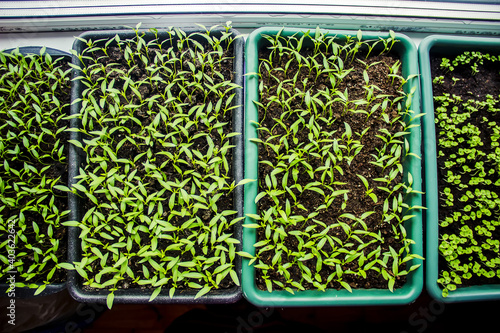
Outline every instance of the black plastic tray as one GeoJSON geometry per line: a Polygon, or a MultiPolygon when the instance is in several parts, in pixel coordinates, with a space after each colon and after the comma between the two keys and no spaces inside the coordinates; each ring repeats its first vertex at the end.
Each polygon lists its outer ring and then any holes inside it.
{"type": "MultiPolygon", "coordinates": [[[[163,290],[151,303],[179,303],[190,304],[194,303],[213,304],[234,303],[242,297],[241,286],[235,286],[229,289],[215,289],[197,299],[193,299],[199,290],[177,290],[171,299],[168,294],[168,289],[163,290]]],[[[243,114],[243,88],[236,90],[236,95],[232,102],[240,107],[233,109],[233,131],[242,134],[233,138],[233,174],[236,184],[243,178],[244,161],[243,114]]],[[[68,279],[68,289],[70,293],[77,301],[105,303],[109,290],[105,289],[90,291],[84,289],[81,278],[76,271],[70,271],[68,279]]],[[[154,289],[131,288],[126,290],[121,289],[114,291],[114,303],[148,303],[154,289]]],[[[233,68],[234,72],[234,83],[243,87],[244,59],[244,41],[241,37],[231,43],[234,50],[233,68]]],[[[108,40],[118,35],[123,40],[135,37],[135,32],[131,30],[111,30],[109,31],[95,31],[83,33],[78,37],[99,41],[96,45],[102,45],[108,40]]],[[[69,171],[70,185],[76,183],[73,177],[79,175],[79,167],[84,163],[85,157],[82,150],[70,145],[69,171]]],[[[69,246],[68,250],[70,262],[78,262],[81,258],[81,244],[79,240],[80,229],[76,227],[69,227],[69,246]]],[[[78,196],[71,194],[69,205],[71,210],[70,220],[81,221],[83,214],[78,196]]],[[[238,211],[237,217],[243,217],[243,186],[238,186],[233,192],[234,210],[238,211]]],[[[84,86],[79,80],[74,80],[72,88],[72,101],[76,100],[82,93],[84,86]]],[[[242,221],[235,225],[233,237],[242,242],[242,221]]],[[[86,45],[78,39],[73,43],[73,49],[78,54],[82,52],[86,45]]],[[[235,268],[241,283],[241,257],[235,256],[235,268]]],[[[79,113],[81,106],[80,101],[71,105],[71,115],[79,113]]],[[[71,139],[81,141],[81,133],[71,132],[71,139]]],[[[201,29],[191,29],[183,28],[182,30],[188,34],[195,32],[205,32],[201,29]]],[[[155,38],[154,34],[147,31],[143,38],[148,41],[155,38]]],[[[158,39],[170,37],[166,31],[158,31],[158,39]]],[[[224,29],[213,29],[211,33],[219,37],[224,29]]],[[[73,119],[72,127],[77,128],[81,125],[77,119],[73,119]]],[[[81,64],[77,56],[73,54],[73,63],[77,65],[81,64]]],[[[238,31],[230,29],[234,36],[241,35],[238,31]]],[[[207,41],[200,36],[199,42],[205,45],[207,41]]],[[[80,71],[74,70],[74,77],[80,76],[80,71]]],[[[237,251],[241,251],[241,243],[236,246],[237,251]]],[[[174,36],[174,40],[178,37],[174,36]]]]}

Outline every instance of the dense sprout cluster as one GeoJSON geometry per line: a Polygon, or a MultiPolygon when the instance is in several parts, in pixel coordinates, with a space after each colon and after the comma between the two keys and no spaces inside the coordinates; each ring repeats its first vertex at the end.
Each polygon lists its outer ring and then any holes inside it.
{"type": "Polygon", "coordinates": [[[74,265],[89,288],[109,288],[108,305],[112,304],[114,291],[120,288],[143,287],[152,288],[151,301],[165,288],[172,297],[177,289],[193,288],[199,290],[196,299],[213,289],[240,283],[235,269],[235,257],[238,244],[233,227],[241,219],[233,208],[232,193],[236,186],[232,171],[232,140],[238,134],[232,131],[232,111],[237,107],[233,101],[239,86],[233,82],[233,44],[235,37],[228,28],[203,30],[189,34],[179,29],[140,32],[136,26],[134,36],[123,40],[118,36],[109,40],[80,40],[86,47],[78,56],[82,63],[78,68],[84,89],[79,100],[81,111],[75,116],[81,123],[81,128],[73,129],[82,135],[83,141],[70,141],[86,153],[86,162],[73,186],[87,201],[87,208],[82,220],[68,223],[81,229],[82,259],[74,265]]]}
{"type": "Polygon", "coordinates": [[[7,272],[17,271],[16,286],[36,288],[36,295],[44,290],[47,284],[65,281],[65,269],[72,266],[65,263],[65,229],[61,223],[68,217],[67,202],[67,155],[65,130],[68,122],[65,118],[69,109],[70,69],[63,57],[51,57],[43,47],[38,54],[23,55],[17,50],[0,53],[0,249],[0,257],[1,263],[0,280],[4,281],[7,272]]]}
{"type": "MultiPolygon", "coordinates": [[[[440,241],[439,250],[444,262],[438,281],[443,287],[443,295],[446,296],[468,281],[478,281],[483,278],[500,281],[500,222],[499,218],[500,192],[500,126],[498,114],[500,110],[500,91],[496,90],[495,95],[487,94],[483,97],[471,96],[469,92],[459,95],[445,93],[434,95],[436,129],[438,140],[438,157],[441,161],[440,165],[443,185],[440,189],[440,241]]],[[[498,62],[498,57],[478,52],[465,52],[454,59],[442,58],[440,66],[445,75],[436,76],[433,81],[435,85],[441,86],[447,84],[455,85],[465,80],[455,73],[462,68],[471,78],[482,70],[483,65],[498,62]]]]}
{"type": "Polygon", "coordinates": [[[319,30],[287,37],[280,35],[266,37],[269,49],[259,55],[259,101],[254,102],[259,106],[258,139],[251,140],[259,145],[259,192],[255,200],[259,212],[251,216],[255,222],[243,226],[257,229],[258,239],[255,255],[247,254],[257,271],[258,278],[266,290],[284,289],[292,293],[296,290],[338,288],[372,288],[364,282],[368,277],[381,279],[385,287],[391,290],[411,271],[417,268],[420,264],[407,265],[420,256],[411,253],[410,246],[413,242],[407,235],[404,222],[412,218],[410,211],[421,207],[409,207],[406,196],[419,194],[412,188],[413,178],[403,166],[405,160],[416,157],[410,150],[407,137],[412,127],[418,126],[419,115],[411,109],[414,90],[405,92],[403,86],[415,76],[404,78],[399,73],[400,61],[389,60],[388,54],[397,40],[394,35],[376,40],[362,40],[361,32],[355,37],[348,36],[345,42],[335,36],[326,34],[319,30]]]}

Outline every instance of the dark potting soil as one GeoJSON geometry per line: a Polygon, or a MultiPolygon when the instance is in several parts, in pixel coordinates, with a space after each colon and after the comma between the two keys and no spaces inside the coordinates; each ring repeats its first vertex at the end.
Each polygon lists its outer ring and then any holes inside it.
{"type": "MultiPolygon", "coordinates": [[[[52,151],[56,141],[60,140],[59,146],[63,145],[63,156],[68,157],[69,134],[64,131],[57,134],[55,139],[47,134],[39,144],[37,150],[40,155],[47,154],[36,160],[23,144],[22,133],[26,130],[22,127],[5,126],[6,122],[12,120],[3,113],[1,117],[0,135],[5,138],[9,135],[15,134],[18,138],[9,141],[9,145],[13,147],[18,146],[20,151],[16,158],[8,159],[8,163],[11,169],[23,171],[26,163],[39,170],[49,165],[51,166],[42,174],[36,177],[32,172],[28,181],[26,175],[20,178],[11,172],[7,173],[4,167],[4,161],[1,161],[0,175],[8,184],[28,182],[28,186],[37,186],[37,182],[43,182],[42,177],[48,181],[59,178],[58,185],[67,186],[68,172],[67,159],[63,162],[58,162],[57,151],[52,151]]],[[[41,253],[36,261],[34,255],[34,250],[25,249],[24,244],[30,244],[45,253],[50,249],[55,248],[50,239],[59,241],[58,249],[55,255],[59,263],[67,261],[67,238],[66,227],[61,225],[53,230],[53,237],[48,237],[48,225],[41,213],[31,210],[24,211],[26,229],[21,233],[26,237],[26,241],[16,240],[16,261],[22,260],[22,270],[26,273],[32,264],[39,263],[45,258],[41,253]],[[38,241],[31,222],[37,223],[42,238],[38,241]],[[26,255],[20,256],[23,251],[26,255]]],[[[38,90],[34,92],[41,101],[48,92],[57,98],[63,107],[61,112],[57,111],[53,112],[51,117],[54,122],[62,115],[69,115],[70,95],[71,88],[69,77],[63,84],[59,83],[53,78],[48,79],[48,85],[37,84],[38,80],[32,76],[25,75],[25,82],[38,90]],[[50,86],[58,83],[58,88],[52,94],[50,91],[50,86]]],[[[13,208],[6,205],[2,213],[4,217],[18,216],[21,210],[31,201],[38,198],[38,205],[45,205],[50,206],[50,195],[42,200],[40,194],[25,195],[23,199],[13,208]]],[[[55,195],[53,205],[61,212],[66,211],[68,207],[67,193],[53,189],[55,195]]],[[[25,282],[30,283],[42,284],[47,275],[55,266],[53,261],[49,260],[43,270],[45,273],[25,282]]],[[[69,120],[60,119],[56,125],[45,123],[43,127],[53,133],[62,128],[69,126],[69,120]]],[[[51,279],[51,283],[61,283],[66,281],[66,270],[57,268],[51,279]]],[[[28,108],[32,113],[31,118],[35,119],[36,110],[30,104],[35,102],[29,96],[25,95],[29,105],[22,104],[17,105],[17,109],[28,108]]],[[[55,66],[65,72],[69,70],[68,60],[62,59],[55,66]]],[[[30,133],[39,135],[42,131],[41,127],[34,123],[30,133]]],[[[0,97],[15,102],[15,96],[8,96],[0,91],[0,97]]],[[[24,133],[31,145],[37,145],[37,140],[24,133]]],[[[7,233],[0,235],[0,243],[7,239],[7,233]]],[[[14,230],[19,233],[19,223],[14,224],[14,230]]],[[[46,113],[51,107],[48,103],[44,103],[46,113]]],[[[0,68],[0,76],[7,72],[4,68],[0,68]]],[[[24,282],[19,276],[17,282],[24,282]]],[[[19,88],[19,94],[24,93],[19,88]]],[[[14,192],[9,196],[16,196],[14,192]]],[[[46,71],[50,71],[48,66],[46,71]]],[[[31,117],[27,117],[25,122],[31,117]]],[[[2,279],[2,283],[7,282],[2,279]]]]}
{"type": "MultiPolygon", "coordinates": [[[[472,124],[479,130],[479,134],[482,144],[473,148],[486,154],[482,156],[476,155],[473,160],[467,159],[462,163],[458,163],[451,167],[445,168],[445,163],[453,153],[459,158],[459,150],[472,147],[468,142],[472,137],[463,134],[455,136],[458,144],[451,147],[444,147],[439,145],[439,139],[446,138],[446,131],[436,125],[437,150],[444,153],[437,156],[439,200],[439,222],[444,221],[446,217],[452,217],[457,212],[464,214],[464,208],[472,203],[459,200],[468,191],[487,190],[500,196],[500,188],[494,183],[498,181],[499,164],[486,155],[498,156],[492,140],[493,133],[488,126],[489,121],[500,124],[500,114],[496,112],[489,112],[487,107],[483,107],[471,114],[464,123],[458,123],[457,127],[462,128],[463,125],[472,124]],[[477,184],[470,182],[473,176],[477,176],[478,172],[464,172],[464,166],[474,170],[477,162],[483,163],[486,174],[483,178],[492,182],[488,185],[483,182],[477,184]],[[460,184],[467,186],[463,188],[446,181],[448,171],[452,171],[454,175],[461,175],[460,184]],[[454,199],[451,206],[446,204],[446,197],[442,194],[444,188],[450,188],[454,199]],[[495,170],[494,174],[487,174],[491,170],[495,170]]],[[[478,66],[478,73],[474,74],[470,64],[454,66],[454,71],[444,70],[440,66],[443,57],[431,56],[431,78],[443,76],[442,84],[433,84],[433,97],[446,95],[459,96],[464,103],[469,100],[484,102],[489,94],[498,100],[500,93],[500,63],[484,60],[484,64],[478,66]]],[[[440,238],[444,234],[460,236],[461,226],[468,225],[474,234],[474,238],[480,246],[489,239],[500,240],[500,228],[496,227],[491,236],[482,235],[478,233],[476,228],[483,226],[482,220],[499,221],[500,216],[498,204],[493,207],[489,207],[493,215],[474,219],[464,220],[460,217],[458,221],[445,226],[440,226],[439,230],[440,238]]],[[[474,275],[469,279],[462,279],[458,287],[500,283],[500,279],[496,277],[490,278],[474,275]]],[[[471,254],[462,254],[457,257],[462,264],[478,262],[482,262],[477,253],[471,254]]],[[[452,112],[462,115],[471,112],[465,109],[461,102],[447,107],[447,116],[452,112]]],[[[440,255],[438,266],[441,273],[450,269],[445,259],[440,255]]],[[[498,253],[492,250],[483,249],[482,253],[488,260],[498,257],[498,253]]],[[[435,108],[440,107],[440,103],[434,101],[435,108]]],[[[500,108],[500,104],[498,103],[493,107],[500,108]]],[[[480,209],[473,205],[473,210],[480,209]]],[[[454,56],[446,58],[453,60],[454,56]]]]}
{"type": "MultiPolygon", "coordinates": [[[[125,75],[134,81],[147,80],[148,70],[142,60],[137,57],[135,62],[137,66],[131,71],[122,51],[117,47],[109,46],[107,57],[101,49],[93,54],[98,64],[104,66],[109,73],[108,79],[115,80],[114,88],[120,91],[126,91],[126,96],[119,95],[121,105],[131,104],[140,105],[140,98],[130,89],[124,89],[124,77],[120,72],[129,73],[125,75]]],[[[172,180],[182,178],[181,173],[189,170],[205,176],[206,172],[200,164],[179,164],[181,171],[177,170],[165,154],[157,154],[168,152],[176,155],[177,147],[165,148],[159,143],[155,143],[151,146],[145,145],[136,145],[126,142],[117,152],[117,159],[133,160],[139,155],[151,151],[156,165],[165,165],[159,169],[172,180]]],[[[181,96],[185,105],[181,105],[184,114],[194,106],[212,103],[215,107],[220,97],[211,92],[207,97],[194,86],[190,86],[185,90],[181,90],[177,84],[169,87],[164,76],[162,81],[156,81],[152,84],[142,84],[139,89],[142,100],[165,93],[166,89],[170,89],[172,96],[181,96]]],[[[232,111],[219,113],[217,121],[226,124],[219,128],[210,129],[206,124],[200,121],[199,127],[191,126],[187,135],[179,133],[174,136],[180,142],[185,142],[187,137],[191,137],[198,133],[207,132],[218,150],[225,144],[221,141],[220,128],[225,135],[233,132],[232,111]]],[[[151,110],[146,103],[133,111],[133,116],[141,122],[142,126],[130,119],[119,125],[129,128],[129,137],[140,136],[144,127],[152,123],[159,110],[159,105],[165,105],[159,99],[160,103],[153,103],[151,110]]],[[[221,57],[221,67],[216,69],[222,74],[223,78],[213,74],[208,65],[204,69],[204,73],[213,78],[213,85],[226,81],[234,82],[233,62],[234,52],[232,47],[226,48],[222,42],[224,51],[221,57]]],[[[204,255],[201,245],[196,242],[194,255],[189,251],[182,254],[178,251],[165,249],[174,243],[170,240],[160,239],[156,248],[167,256],[177,257],[181,254],[180,262],[190,261],[196,256],[203,256],[207,258],[214,256],[213,249],[204,255]]],[[[165,188],[154,178],[148,176],[143,163],[149,161],[146,153],[135,164],[136,175],[149,183],[146,189],[148,196],[165,188]]],[[[127,264],[136,276],[144,277],[143,265],[151,272],[157,270],[147,262],[141,262],[144,257],[132,256],[127,264]]],[[[234,210],[233,193],[222,195],[217,201],[218,211],[234,210]]],[[[150,286],[140,286],[126,274],[124,279],[117,283],[116,288],[121,289],[137,288],[142,289],[155,289],[150,286]]],[[[204,155],[209,151],[206,137],[201,137],[192,140],[191,150],[197,150],[204,155]]],[[[202,65],[198,59],[192,59],[189,52],[183,53],[176,51],[176,57],[184,60],[184,67],[188,61],[194,62],[197,70],[201,71],[202,65]]],[[[216,213],[201,208],[197,214],[207,226],[216,213]]],[[[113,133],[110,147],[114,152],[116,145],[128,134],[120,130],[113,133]]],[[[155,59],[157,53],[166,54],[170,46],[165,43],[162,50],[151,48],[147,50],[149,59],[155,59]]],[[[175,227],[181,227],[191,216],[177,216],[168,221],[175,227]]],[[[219,284],[219,289],[227,289],[236,286],[228,274],[219,284]]],[[[233,178],[232,149],[226,155],[229,168],[227,175],[233,178]]],[[[157,128],[159,133],[165,134],[172,132],[162,120],[157,128]]],[[[168,204],[170,196],[168,190],[164,195],[164,216],[168,215],[169,208],[168,204]]],[[[142,246],[152,243],[149,237],[144,233],[140,233],[142,246]]],[[[95,261],[91,264],[94,274],[100,271],[100,264],[95,261]]],[[[109,202],[105,195],[93,193],[100,202],[109,202]]],[[[85,212],[95,205],[86,199],[83,204],[85,212]]],[[[196,290],[180,284],[176,288],[176,293],[183,290],[196,290]]],[[[93,237],[105,244],[110,242],[96,233],[93,237]]],[[[179,234],[180,239],[190,236],[189,228],[179,234]]],[[[141,248],[134,242],[130,253],[137,253],[141,248]]],[[[97,147],[93,156],[104,156],[103,150],[97,147]]],[[[91,81],[98,82],[102,77],[100,73],[92,76],[91,81]]],[[[168,108],[169,115],[176,116],[179,112],[174,108],[168,108]]],[[[112,267],[114,262],[110,256],[105,264],[112,267]]],[[[172,71],[182,71],[178,61],[172,71]]],[[[91,291],[96,289],[83,284],[83,290],[91,291]]],[[[162,287],[167,290],[173,286],[170,281],[162,287]]],[[[116,211],[100,209],[104,215],[116,211]]],[[[116,222],[110,220],[109,225],[124,226],[116,222]]],[[[103,275],[102,280],[111,279],[113,275],[103,275]]],[[[234,226],[226,230],[234,236],[234,226]]],[[[190,183],[183,188],[190,194],[190,183]]],[[[225,216],[228,221],[232,220],[236,215],[225,216]]],[[[218,267],[214,264],[208,271],[212,272],[218,267]]],[[[223,98],[222,106],[226,103],[228,95],[223,98]]],[[[96,124],[93,130],[100,130],[100,125],[96,124]]],[[[191,114],[190,119],[195,121],[195,115],[191,114]]],[[[109,112],[105,105],[103,113],[109,112]]],[[[163,73],[157,72],[158,76],[162,77],[163,73]]],[[[208,83],[205,78],[200,83],[208,83]]],[[[157,211],[155,207],[151,216],[157,211]]],[[[134,53],[137,47],[132,46],[134,53]]],[[[123,183],[115,186],[123,187],[123,183]]],[[[208,52],[208,45],[204,51],[208,52]]],[[[180,267],[180,272],[184,269],[180,267]]]]}
{"type": "MultiPolygon", "coordinates": [[[[360,133],[369,126],[370,130],[361,139],[362,149],[349,166],[345,160],[340,164],[345,174],[335,173],[335,180],[348,185],[333,185],[335,190],[350,189],[346,208],[342,210],[343,196],[339,196],[328,209],[322,209],[315,218],[328,225],[336,223],[341,214],[350,213],[358,217],[370,210],[376,211],[365,220],[369,232],[381,233],[384,242],[371,243],[363,252],[367,254],[381,246],[381,253],[388,252],[390,246],[398,252],[402,247],[400,241],[395,238],[391,223],[381,223],[383,204],[388,193],[376,188],[382,185],[372,179],[387,176],[388,171],[369,163],[385,143],[376,136],[379,129],[385,128],[392,133],[402,130],[402,125],[398,124],[392,129],[382,118],[380,108],[366,121],[366,115],[353,112],[343,112],[344,106],[339,102],[335,102],[332,108],[334,113],[325,117],[333,117],[336,121],[328,128],[321,129],[328,132],[336,130],[334,137],[340,140],[345,131],[344,122],[350,125],[354,138],[359,139],[354,133],[360,133]],[[377,204],[365,194],[366,189],[357,174],[364,176],[378,198],[377,204]]],[[[366,60],[364,54],[358,54],[359,59],[373,65],[367,69],[370,83],[380,88],[375,94],[401,95],[396,89],[401,85],[400,79],[391,79],[389,68],[399,60],[397,55],[391,53],[376,56],[372,55],[366,60]]],[[[290,79],[298,72],[298,88],[305,92],[309,90],[311,97],[320,90],[332,89],[332,85],[326,73],[314,79],[315,71],[311,76],[305,66],[299,71],[296,60],[285,75],[283,71],[272,71],[280,82],[290,79]],[[306,85],[301,82],[308,78],[306,85]]],[[[350,101],[364,98],[366,93],[363,71],[367,66],[355,60],[349,64],[345,61],[345,69],[354,68],[336,88],[342,92],[347,88],[350,101]]],[[[284,109],[277,103],[272,103],[265,114],[263,108],[259,108],[259,119],[265,119],[260,125],[269,129],[273,128],[272,132],[259,131],[260,139],[265,141],[272,135],[279,138],[287,132],[274,122],[273,118],[280,118],[284,109]]],[[[366,270],[366,278],[355,274],[343,274],[342,279],[353,288],[373,288],[388,289],[388,282],[380,274],[372,270],[366,270]]],[[[301,214],[305,217],[324,203],[323,198],[313,191],[304,191],[301,195],[295,188],[295,193],[307,211],[294,210],[294,214],[301,214]]],[[[313,276],[318,272],[322,281],[326,281],[328,276],[335,272],[335,266],[323,265],[320,271],[316,272],[316,259],[301,262],[309,268],[313,276]]],[[[276,83],[267,71],[262,71],[262,80],[266,86],[274,86],[269,92],[263,91],[260,96],[260,102],[267,105],[269,96],[276,95],[276,83]]],[[[299,173],[297,182],[303,187],[311,182],[320,180],[320,173],[315,173],[315,179],[311,179],[305,168],[299,173]]],[[[270,148],[267,152],[261,145],[259,149],[259,161],[267,160],[276,165],[276,155],[270,148]]],[[[259,183],[265,185],[265,178],[274,170],[269,165],[259,163],[259,183]]],[[[274,269],[267,272],[271,280],[276,280],[295,290],[297,289],[286,282],[286,278],[274,269]]],[[[308,128],[302,127],[298,132],[298,146],[308,144],[308,128]]],[[[298,240],[292,236],[287,236],[284,244],[290,251],[298,251],[298,240]]],[[[341,227],[330,229],[328,234],[344,241],[348,238],[341,227]]],[[[302,99],[297,97],[290,103],[290,110],[305,110],[306,106],[302,99]]],[[[258,202],[258,209],[265,211],[269,207],[274,206],[273,200],[266,196],[258,202]]],[[[288,269],[292,280],[301,281],[301,269],[294,265],[288,269]]],[[[306,158],[313,170],[323,165],[321,159],[310,155],[306,158]]],[[[271,68],[285,68],[288,59],[285,55],[280,62],[277,55],[273,60],[271,68]]],[[[272,266],[273,250],[261,254],[259,258],[265,264],[272,266]]],[[[287,226],[285,231],[304,230],[315,223],[308,221],[303,226],[300,222],[295,227],[287,226]]],[[[257,272],[257,286],[262,290],[267,290],[260,268],[257,272]]],[[[342,269],[355,271],[359,268],[356,260],[343,265],[342,269]]],[[[295,113],[283,120],[289,128],[298,119],[295,113]]],[[[391,119],[398,115],[397,105],[385,110],[391,119]]],[[[406,276],[398,276],[394,288],[402,287],[406,281],[406,276]]],[[[333,280],[328,284],[328,288],[341,289],[340,283],[333,280]]],[[[292,95],[296,94],[290,83],[281,85],[292,95]]],[[[259,229],[257,241],[265,240],[264,229],[259,229]]],[[[269,51],[261,51],[259,59],[269,59],[269,51]]],[[[293,201],[287,193],[279,204],[284,208],[286,199],[293,201]]],[[[301,285],[306,289],[317,289],[310,283],[305,282],[301,285]]],[[[329,252],[333,251],[327,241],[322,250],[329,252]]],[[[393,184],[402,182],[401,174],[399,174],[393,184]]],[[[282,265],[288,261],[287,256],[282,254],[282,265]]],[[[300,53],[306,55],[312,54],[311,50],[304,50],[300,53]]],[[[282,176],[277,174],[278,185],[282,183],[282,176]]],[[[352,220],[341,218],[344,222],[351,224],[352,220]]],[[[295,184],[289,177],[288,186],[295,184]]],[[[272,289],[281,289],[274,284],[272,289]]],[[[392,258],[387,266],[392,266],[392,258]]],[[[399,270],[407,269],[402,265],[399,270]]]]}

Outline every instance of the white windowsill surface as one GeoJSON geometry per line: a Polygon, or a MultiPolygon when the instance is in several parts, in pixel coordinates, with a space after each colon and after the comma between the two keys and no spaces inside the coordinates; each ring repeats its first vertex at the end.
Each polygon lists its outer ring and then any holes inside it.
{"type": "Polygon", "coordinates": [[[0,1],[0,50],[21,46],[43,45],[69,51],[73,43],[74,37],[87,30],[120,29],[142,22],[142,28],[157,28],[193,26],[198,23],[210,26],[231,21],[234,28],[245,34],[260,26],[292,26],[310,29],[320,26],[326,29],[399,31],[409,36],[418,44],[422,38],[430,34],[471,34],[491,36],[500,36],[500,0],[484,0],[478,3],[398,0],[400,1],[378,0],[317,0],[309,1],[287,0],[264,1],[260,0],[245,1],[167,0],[148,1],[130,0],[66,0],[62,1],[0,1]]]}

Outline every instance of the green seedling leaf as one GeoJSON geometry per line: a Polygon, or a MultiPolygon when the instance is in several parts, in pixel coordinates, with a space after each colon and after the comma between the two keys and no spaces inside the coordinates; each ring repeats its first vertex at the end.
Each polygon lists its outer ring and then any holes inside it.
{"type": "Polygon", "coordinates": [[[211,289],[212,288],[208,285],[206,285],[196,294],[194,299],[197,299],[208,293],[211,289]]]}
{"type": "Polygon", "coordinates": [[[109,293],[107,297],[106,302],[108,309],[111,309],[113,304],[114,298],[114,293],[112,292],[110,293],[109,293]]]}
{"type": "Polygon", "coordinates": [[[162,287],[160,286],[156,288],[151,295],[149,299],[149,302],[153,301],[160,293],[162,289],[162,287]]]}

